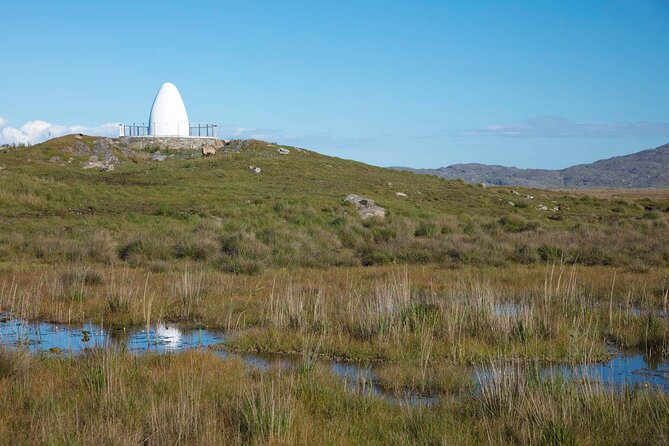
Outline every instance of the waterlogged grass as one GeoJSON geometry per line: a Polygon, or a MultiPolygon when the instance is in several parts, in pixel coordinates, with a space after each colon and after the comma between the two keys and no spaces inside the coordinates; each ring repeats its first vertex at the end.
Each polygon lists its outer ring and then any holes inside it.
{"type": "Polygon", "coordinates": [[[91,321],[109,328],[137,327],[164,322],[227,330],[225,348],[237,351],[304,355],[348,361],[391,362],[423,370],[443,363],[456,364],[479,364],[494,360],[561,362],[600,361],[609,357],[607,342],[622,348],[642,349],[663,357],[669,353],[669,321],[665,315],[666,284],[663,270],[641,273],[555,265],[502,269],[446,269],[435,267],[387,267],[316,270],[279,270],[256,276],[224,274],[195,263],[181,263],[179,271],[154,272],[149,270],[77,267],[66,266],[63,270],[49,266],[29,272],[14,271],[0,274],[0,308],[27,319],[44,319],[62,323],[91,321]]]}
{"type": "Polygon", "coordinates": [[[341,360],[395,362],[425,369],[432,364],[446,361],[452,364],[479,364],[488,360],[500,360],[562,362],[599,361],[609,356],[605,340],[611,341],[623,348],[643,348],[663,356],[669,355],[669,324],[662,310],[656,307],[645,314],[634,314],[628,309],[624,318],[619,310],[613,311],[613,294],[607,306],[599,303],[590,293],[579,286],[576,271],[549,266],[541,289],[530,289],[520,302],[511,305],[491,286],[476,282],[456,282],[441,291],[412,287],[407,270],[396,269],[364,294],[351,288],[341,294],[327,295],[320,290],[297,292],[291,282],[285,289],[272,289],[257,324],[230,337],[226,345],[234,350],[299,354],[308,349],[323,357],[341,360]]]}
{"type": "Polygon", "coordinates": [[[461,389],[454,398],[442,398],[436,405],[428,407],[391,403],[382,398],[352,393],[326,368],[316,366],[289,372],[272,369],[263,375],[233,360],[224,361],[209,353],[184,353],[165,356],[137,356],[94,350],[74,358],[29,357],[17,352],[1,352],[2,361],[16,362],[13,373],[0,375],[0,441],[4,444],[147,444],[470,444],[665,444],[669,439],[669,397],[651,390],[631,390],[616,394],[600,387],[569,384],[552,378],[544,379],[520,371],[501,374],[476,391],[460,387],[452,381],[445,386],[461,389]]]}

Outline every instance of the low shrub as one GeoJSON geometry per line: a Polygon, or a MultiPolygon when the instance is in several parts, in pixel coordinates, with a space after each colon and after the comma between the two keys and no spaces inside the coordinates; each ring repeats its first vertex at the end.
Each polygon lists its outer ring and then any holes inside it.
{"type": "Polygon", "coordinates": [[[84,267],[77,267],[65,272],[61,276],[61,282],[67,287],[80,285],[95,286],[104,284],[104,277],[100,272],[84,267]]]}
{"type": "Polygon", "coordinates": [[[542,261],[558,261],[562,258],[563,254],[563,250],[559,247],[547,245],[543,244],[545,245],[538,246],[537,251],[542,261]]]}
{"type": "Polygon", "coordinates": [[[519,216],[510,215],[502,217],[498,220],[498,224],[507,232],[518,233],[526,231],[531,231],[539,229],[539,224],[536,222],[529,222],[523,218],[519,216]]]}
{"type": "Polygon", "coordinates": [[[421,222],[416,229],[414,233],[415,237],[429,237],[438,235],[441,232],[435,223],[421,222]]]}

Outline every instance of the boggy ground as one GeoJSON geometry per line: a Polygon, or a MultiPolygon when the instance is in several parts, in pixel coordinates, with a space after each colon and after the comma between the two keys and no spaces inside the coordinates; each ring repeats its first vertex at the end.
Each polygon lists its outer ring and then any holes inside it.
{"type": "Polygon", "coordinates": [[[495,360],[563,362],[605,359],[607,342],[621,348],[639,348],[663,357],[669,354],[669,324],[666,315],[669,285],[664,269],[633,273],[624,269],[555,265],[496,268],[489,267],[393,266],[268,271],[252,276],[223,273],[196,262],[173,263],[168,271],[155,272],[148,268],[35,265],[30,269],[7,267],[0,275],[0,308],[21,317],[65,323],[91,321],[110,328],[130,328],[165,321],[228,331],[224,348],[235,350],[300,355],[306,354],[352,361],[382,361],[407,365],[425,373],[434,364],[478,364],[495,360]]]}
{"type": "MultiPolygon", "coordinates": [[[[117,155],[121,163],[111,173],[80,169],[88,157],[68,151],[74,137],[65,137],[35,147],[0,151],[0,309],[21,317],[62,323],[92,321],[110,328],[135,327],[165,321],[227,330],[223,349],[291,354],[305,365],[296,370],[259,374],[234,361],[223,361],[210,352],[138,357],[114,352],[95,351],[71,358],[63,355],[29,357],[23,352],[0,351],[0,443],[85,444],[295,444],[481,444],[668,444],[668,396],[651,389],[629,389],[619,394],[597,385],[542,378],[521,368],[477,387],[464,367],[469,364],[571,363],[602,360],[609,355],[608,346],[642,350],[649,356],[666,358],[669,351],[668,289],[669,243],[669,196],[666,191],[604,192],[544,191],[473,186],[432,177],[388,170],[292,148],[287,156],[277,155],[278,145],[246,141],[240,151],[207,158],[149,162],[149,154],[117,155]],[[377,376],[381,388],[442,396],[435,407],[414,407],[349,393],[315,358],[384,362],[377,376]],[[371,198],[388,210],[385,219],[363,219],[341,199],[352,193],[371,198]],[[249,164],[263,168],[260,175],[249,173],[249,164]]],[[[92,148],[98,139],[83,136],[82,142],[92,148]]]]}
{"type": "Polygon", "coordinates": [[[120,354],[111,350],[93,350],[73,358],[36,357],[0,349],[0,444],[76,444],[153,445],[176,444],[467,444],[666,444],[669,439],[669,397],[649,389],[615,393],[596,385],[580,385],[518,373],[506,374],[475,391],[443,399],[434,406],[428,407],[399,404],[350,392],[328,370],[317,365],[288,373],[277,369],[261,374],[247,368],[239,361],[222,361],[211,353],[192,352],[163,356],[137,356],[120,354]]]}

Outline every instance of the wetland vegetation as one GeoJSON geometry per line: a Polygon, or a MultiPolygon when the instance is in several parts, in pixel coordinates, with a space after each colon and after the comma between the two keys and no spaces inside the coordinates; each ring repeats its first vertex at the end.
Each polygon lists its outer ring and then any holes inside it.
{"type": "Polygon", "coordinates": [[[116,153],[122,163],[111,173],[80,169],[85,158],[70,150],[76,140],[93,147],[98,139],[66,137],[28,148],[2,150],[0,159],[0,309],[5,327],[15,318],[65,325],[92,324],[117,335],[164,325],[221,332],[220,341],[196,351],[141,355],[96,343],[96,330],[88,330],[90,347],[78,353],[21,346],[20,339],[0,349],[0,443],[75,444],[483,444],[665,444],[669,442],[669,397],[667,393],[669,346],[669,193],[658,191],[551,191],[469,186],[459,182],[372,167],[293,148],[288,155],[277,155],[277,146],[253,140],[235,145],[241,149],[206,158],[150,161],[147,153],[116,153]],[[608,385],[592,377],[539,371],[608,362],[613,355],[638,352],[655,372],[654,379],[608,385]],[[372,198],[387,211],[386,218],[363,219],[343,198],[353,193],[372,198]],[[287,359],[295,366],[249,367],[248,354],[287,359]],[[330,362],[373,367],[373,377],[354,377],[333,368],[330,362]],[[413,404],[407,394],[434,399],[430,404],[413,404]],[[248,165],[261,166],[262,174],[248,173],[248,165]],[[363,390],[351,391],[349,379],[363,390]],[[373,378],[374,392],[364,383],[373,378]]]}

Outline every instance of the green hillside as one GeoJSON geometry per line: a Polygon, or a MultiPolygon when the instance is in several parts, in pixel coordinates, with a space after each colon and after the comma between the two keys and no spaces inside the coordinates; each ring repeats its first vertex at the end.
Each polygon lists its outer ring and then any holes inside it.
{"type": "Polygon", "coordinates": [[[162,151],[158,146],[145,151],[130,151],[113,142],[111,151],[118,160],[113,171],[81,168],[96,152],[96,146],[103,138],[70,135],[27,148],[0,151],[0,233],[2,257],[7,263],[18,260],[42,262],[85,261],[155,265],[175,259],[188,258],[210,263],[213,267],[232,272],[253,273],[272,266],[319,267],[395,263],[491,264],[534,263],[556,258],[588,265],[666,265],[669,261],[669,238],[667,234],[669,195],[661,195],[598,199],[569,192],[480,187],[434,177],[380,168],[300,149],[251,140],[234,142],[210,158],[194,152],[177,152],[163,161],[151,161],[150,152],[162,151]],[[352,193],[371,199],[387,210],[385,218],[361,219],[355,206],[342,200],[352,193]],[[260,166],[261,174],[250,173],[249,166],[260,166]],[[290,149],[289,155],[278,154],[279,146],[290,149]]]}

